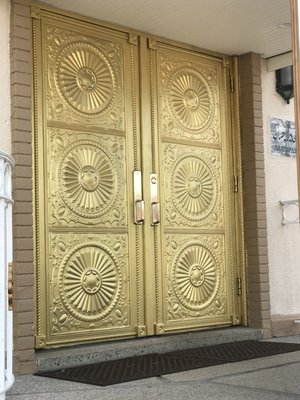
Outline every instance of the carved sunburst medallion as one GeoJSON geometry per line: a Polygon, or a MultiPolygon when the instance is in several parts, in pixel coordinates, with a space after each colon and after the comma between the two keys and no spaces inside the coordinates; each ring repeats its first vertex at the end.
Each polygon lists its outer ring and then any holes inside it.
{"type": "Polygon", "coordinates": [[[200,311],[208,307],[213,301],[217,294],[220,281],[220,270],[216,259],[210,250],[198,242],[193,242],[184,247],[179,253],[175,259],[173,266],[173,285],[177,298],[184,307],[192,311],[200,311]]]}
{"type": "Polygon", "coordinates": [[[90,43],[84,42],[72,42],[63,48],[58,55],[56,65],[56,82],[60,94],[75,110],[88,115],[95,115],[105,110],[111,102],[115,92],[115,79],[113,69],[110,63],[100,49],[90,43]]]}
{"type": "Polygon", "coordinates": [[[96,218],[104,214],[113,204],[117,187],[117,179],[114,173],[115,169],[110,158],[104,150],[95,141],[78,141],[67,148],[62,157],[59,169],[59,180],[61,196],[69,208],[76,214],[85,218],[96,218]]]}
{"type": "Polygon", "coordinates": [[[189,67],[184,67],[175,71],[171,76],[168,83],[169,93],[169,103],[175,117],[180,124],[191,130],[200,130],[210,123],[213,115],[214,105],[212,93],[208,82],[204,77],[204,76],[194,69],[189,67]]]}
{"type": "Polygon", "coordinates": [[[171,174],[171,185],[172,199],[175,206],[179,213],[184,217],[190,220],[198,221],[207,217],[211,212],[215,204],[217,191],[216,181],[211,170],[205,162],[198,156],[189,154],[185,154],[176,161],[171,174]]]}
{"type": "Polygon", "coordinates": [[[94,243],[89,243],[78,246],[66,256],[62,263],[59,273],[59,282],[60,296],[63,303],[67,310],[77,319],[86,322],[92,322],[100,320],[109,314],[118,302],[121,290],[121,274],[118,264],[110,250],[104,246],[94,243]]]}

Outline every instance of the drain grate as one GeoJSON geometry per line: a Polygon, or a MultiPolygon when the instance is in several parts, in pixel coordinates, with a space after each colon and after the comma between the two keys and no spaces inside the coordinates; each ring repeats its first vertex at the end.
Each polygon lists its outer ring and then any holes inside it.
{"type": "Polygon", "coordinates": [[[163,375],[199,368],[207,367],[220,364],[240,361],[290,352],[296,351],[300,351],[300,344],[272,342],[250,341],[241,341],[210,346],[187,350],[176,351],[160,354],[156,353],[109,361],[77,367],[67,368],[51,371],[37,373],[36,375],[46,377],[79,382],[82,383],[104,386],[163,375]]]}

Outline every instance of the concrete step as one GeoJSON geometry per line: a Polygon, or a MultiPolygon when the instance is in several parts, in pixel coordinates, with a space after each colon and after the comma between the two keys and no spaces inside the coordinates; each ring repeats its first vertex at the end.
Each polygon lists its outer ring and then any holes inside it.
{"type": "Polygon", "coordinates": [[[36,350],[37,370],[38,372],[89,364],[105,361],[158,352],[163,353],[171,351],[188,349],[230,342],[246,340],[261,340],[263,337],[260,329],[255,329],[243,327],[231,327],[229,328],[187,333],[133,339],[77,346],[58,349],[40,350],[36,350]]]}

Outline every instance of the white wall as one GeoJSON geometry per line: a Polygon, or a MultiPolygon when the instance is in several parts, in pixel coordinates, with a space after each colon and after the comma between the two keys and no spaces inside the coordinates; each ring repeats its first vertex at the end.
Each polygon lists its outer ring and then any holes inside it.
{"type": "Polygon", "coordinates": [[[11,114],[10,95],[10,59],[9,52],[10,54],[9,43],[10,21],[10,0],[0,0],[0,75],[1,79],[0,100],[0,150],[4,151],[10,154],[11,152],[11,125],[10,118],[11,114]]]}
{"type": "Polygon", "coordinates": [[[279,200],[293,200],[298,198],[297,189],[296,160],[291,158],[271,155],[271,143],[269,123],[270,117],[294,121],[294,102],[292,99],[289,105],[275,92],[275,71],[267,72],[266,60],[262,60],[262,84],[264,132],[266,183],[267,219],[270,284],[271,306],[271,315],[291,315],[296,314],[300,315],[300,229],[298,224],[290,225],[281,225],[282,214],[279,200]]]}

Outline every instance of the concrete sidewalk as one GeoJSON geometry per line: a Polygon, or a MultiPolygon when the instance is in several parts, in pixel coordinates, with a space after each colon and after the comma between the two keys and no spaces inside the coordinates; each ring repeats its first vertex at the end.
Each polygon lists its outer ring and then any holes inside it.
{"type": "MultiPolygon", "coordinates": [[[[168,375],[106,387],[101,387],[32,376],[23,376],[17,377],[15,385],[7,395],[7,400],[94,400],[131,400],[159,398],[169,400],[200,400],[205,399],[209,400],[262,399],[268,400],[295,399],[300,399],[300,351],[280,355],[262,358],[230,364],[226,364],[168,375]]],[[[278,339],[279,341],[300,343],[300,336],[278,339]]]]}

